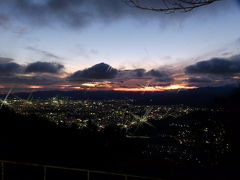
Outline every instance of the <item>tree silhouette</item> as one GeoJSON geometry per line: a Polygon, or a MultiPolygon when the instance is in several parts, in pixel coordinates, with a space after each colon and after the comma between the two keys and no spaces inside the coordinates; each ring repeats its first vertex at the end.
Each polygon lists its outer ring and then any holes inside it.
{"type": "Polygon", "coordinates": [[[158,12],[171,13],[180,11],[181,12],[187,12],[193,10],[193,9],[209,5],[213,3],[222,0],[160,0],[149,2],[151,1],[143,0],[124,0],[129,6],[145,10],[153,11],[158,12]]]}

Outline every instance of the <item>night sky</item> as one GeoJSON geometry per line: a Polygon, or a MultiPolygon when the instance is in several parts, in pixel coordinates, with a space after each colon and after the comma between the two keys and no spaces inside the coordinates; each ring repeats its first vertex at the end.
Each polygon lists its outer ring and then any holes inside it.
{"type": "MultiPolygon", "coordinates": [[[[238,0],[224,0],[194,10],[190,12],[179,12],[168,14],[146,11],[130,7],[120,0],[0,0],[0,92],[5,92],[12,88],[16,91],[47,90],[59,89],[64,90],[75,90],[79,89],[96,90],[158,91],[173,89],[182,89],[212,86],[219,86],[238,83],[240,78],[240,4],[238,0]]],[[[155,4],[158,0],[150,0],[155,4]]]]}

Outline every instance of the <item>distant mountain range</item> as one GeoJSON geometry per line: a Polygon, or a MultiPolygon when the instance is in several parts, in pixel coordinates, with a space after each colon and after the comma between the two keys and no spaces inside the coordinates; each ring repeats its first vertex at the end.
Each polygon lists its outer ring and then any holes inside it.
{"type": "MultiPolygon", "coordinates": [[[[61,98],[69,98],[77,100],[108,100],[113,99],[118,100],[123,99],[127,100],[128,99],[133,99],[134,103],[145,104],[171,105],[180,104],[195,106],[201,106],[208,105],[214,102],[216,99],[228,96],[233,92],[236,86],[224,86],[220,87],[207,87],[195,89],[187,90],[176,90],[160,92],[137,92],[115,91],[43,91],[33,92],[32,97],[35,98],[46,99],[54,97],[61,98]]],[[[29,93],[18,93],[14,95],[16,95],[24,99],[28,99],[29,93]]],[[[0,95],[3,100],[4,95],[0,95]]],[[[15,97],[10,95],[9,98],[15,97]]]]}

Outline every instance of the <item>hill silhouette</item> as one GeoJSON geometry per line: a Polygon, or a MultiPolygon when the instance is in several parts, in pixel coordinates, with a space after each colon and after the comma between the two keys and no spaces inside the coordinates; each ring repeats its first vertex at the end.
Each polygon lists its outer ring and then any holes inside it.
{"type": "MultiPolygon", "coordinates": [[[[79,91],[37,91],[32,93],[32,97],[37,98],[43,99],[47,99],[55,97],[62,97],[74,99],[79,100],[113,100],[111,99],[120,100],[124,100],[133,99],[136,103],[140,104],[163,105],[176,105],[181,104],[195,106],[206,106],[212,104],[217,99],[221,97],[229,97],[232,93],[236,86],[227,85],[229,86],[211,87],[206,87],[194,89],[186,90],[183,89],[167,91],[159,92],[138,92],[116,91],[83,91],[85,90],[79,91]]],[[[21,98],[26,99],[29,97],[29,93],[17,93],[16,95],[21,98]]],[[[5,95],[0,95],[3,99],[5,95]]],[[[15,96],[10,95],[9,98],[13,97],[15,96]]]]}

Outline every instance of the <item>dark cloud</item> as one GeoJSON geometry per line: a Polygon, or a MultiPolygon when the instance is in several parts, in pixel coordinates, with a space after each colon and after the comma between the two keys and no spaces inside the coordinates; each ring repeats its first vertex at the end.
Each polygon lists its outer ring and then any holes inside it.
{"type": "Polygon", "coordinates": [[[135,69],[134,72],[136,72],[136,76],[139,77],[143,77],[146,70],[144,69],[135,69]]]}
{"type": "Polygon", "coordinates": [[[138,78],[144,78],[146,70],[141,68],[137,69],[127,70],[119,70],[117,78],[119,79],[123,79],[123,80],[127,79],[138,78]]]}
{"type": "Polygon", "coordinates": [[[165,71],[155,69],[149,70],[151,71],[147,71],[144,69],[132,69],[130,70],[119,70],[116,79],[118,81],[124,82],[125,81],[133,79],[144,80],[148,80],[165,83],[169,83],[173,82],[174,79],[169,75],[171,74],[165,71]]]}
{"type": "Polygon", "coordinates": [[[209,60],[203,61],[201,61],[193,65],[186,67],[185,70],[186,73],[191,76],[188,80],[185,80],[192,85],[200,87],[207,86],[215,86],[231,84],[235,84],[239,83],[238,77],[240,72],[240,55],[236,55],[228,58],[214,58],[209,60]]]}
{"type": "MultiPolygon", "coordinates": [[[[25,21],[39,25],[61,23],[73,27],[82,27],[88,24],[95,22],[106,22],[115,21],[121,18],[128,17],[134,18],[138,17],[142,17],[141,19],[148,17],[159,19],[161,13],[158,13],[150,11],[146,11],[128,6],[123,0],[0,0],[0,10],[4,10],[6,12],[15,20],[21,21],[25,21]]],[[[162,7],[166,7],[164,1],[154,0],[143,0],[144,6],[161,8],[162,7]]],[[[178,17],[189,16],[189,13],[183,13],[180,15],[167,15],[168,18],[173,16],[178,17]]],[[[219,3],[214,3],[217,4],[223,5],[224,1],[219,3]]],[[[164,14],[162,14],[165,18],[164,14]]]]}
{"type": "Polygon", "coordinates": [[[32,47],[27,47],[26,49],[30,50],[37,53],[41,54],[48,58],[61,59],[62,59],[62,58],[54,54],[44,50],[39,49],[32,47]]]}
{"type": "Polygon", "coordinates": [[[165,75],[164,73],[159,70],[155,70],[153,69],[147,72],[147,74],[148,74],[155,77],[161,77],[165,75]]]}
{"type": "Polygon", "coordinates": [[[104,63],[99,63],[89,68],[82,70],[76,72],[72,74],[69,78],[69,80],[74,81],[79,81],[89,79],[87,80],[92,80],[99,79],[97,80],[106,79],[111,79],[115,78],[118,73],[118,70],[113,68],[109,65],[104,63]]]}
{"type": "Polygon", "coordinates": [[[57,77],[61,71],[63,67],[64,66],[56,63],[40,62],[38,62],[32,63],[25,66],[17,63],[13,62],[14,60],[10,58],[6,58],[0,57],[0,84],[2,85],[6,85],[10,84],[18,86],[21,85],[52,85],[60,83],[65,81],[66,80],[58,77],[57,77]],[[29,73],[52,73],[50,74],[31,74],[29,77],[25,75],[29,73]]]}
{"type": "Polygon", "coordinates": [[[194,83],[212,83],[213,81],[214,80],[208,77],[190,77],[187,81],[186,79],[187,82],[194,83]]]}
{"type": "Polygon", "coordinates": [[[155,80],[161,82],[166,82],[173,81],[173,80],[168,73],[167,73],[163,71],[153,69],[149,71],[145,74],[156,78],[155,79],[155,80]]]}
{"type": "Polygon", "coordinates": [[[187,67],[185,68],[185,72],[188,74],[202,74],[221,75],[233,75],[237,73],[240,73],[240,59],[239,55],[228,59],[220,58],[214,58],[206,61],[202,61],[195,64],[187,67]]]}
{"type": "Polygon", "coordinates": [[[24,74],[33,73],[49,73],[56,74],[61,73],[64,67],[64,66],[58,63],[44,62],[39,62],[41,61],[31,63],[26,65],[26,66],[13,62],[14,60],[15,59],[0,57],[0,75],[14,75],[20,73],[24,74]]]}
{"type": "Polygon", "coordinates": [[[3,84],[9,84],[26,85],[53,85],[59,83],[64,82],[64,80],[60,78],[56,77],[48,76],[31,76],[29,77],[17,75],[14,75],[10,76],[0,76],[0,83],[3,84]]]}
{"type": "Polygon", "coordinates": [[[51,73],[55,74],[59,73],[63,70],[64,66],[60,64],[57,63],[43,62],[38,61],[38,62],[31,63],[26,66],[25,73],[51,73]]]}
{"type": "MultiPolygon", "coordinates": [[[[16,74],[22,72],[23,68],[22,66],[16,63],[12,62],[7,62],[3,63],[0,63],[0,75],[11,75],[16,74]]],[[[10,60],[8,59],[4,58],[6,59],[4,60],[10,60]]]]}
{"type": "Polygon", "coordinates": [[[126,5],[122,0],[114,0],[116,1],[108,0],[43,0],[36,1],[38,0],[7,0],[5,1],[0,1],[0,7],[6,10],[11,11],[11,15],[16,19],[23,18],[27,20],[31,20],[32,23],[36,23],[40,24],[56,22],[56,20],[64,23],[74,27],[80,27],[90,23],[97,20],[108,21],[125,16],[130,14],[134,14],[134,10],[126,5]]]}
{"type": "Polygon", "coordinates": [[[133,69],[131,70],[123,70],[119,71],[118,75],[118,79],[126,80],[129,79],[155,79],[156,81],[163,82],[168,82],[173,80],[170,75],[166,72],[158,70],[153,69],[149,71],[147,71],[144,69],[133,69]]]}

